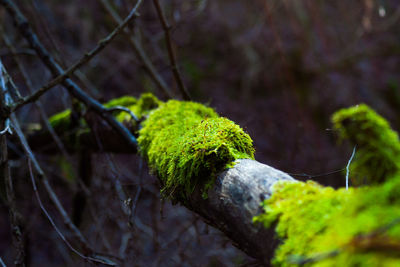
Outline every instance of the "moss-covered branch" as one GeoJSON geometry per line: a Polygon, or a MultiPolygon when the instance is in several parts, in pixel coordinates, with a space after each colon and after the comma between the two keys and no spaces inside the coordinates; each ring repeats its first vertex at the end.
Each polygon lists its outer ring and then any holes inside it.
{"type": "Polygon", "coordinates": [[[139,143],[141,152],[151,167],[162,181],[163,187],[162,191],[163,195],[173,200],[178,199],[183,201],[192,194],[196,186],[201,187],[206,198],[207,190],[213,184],[217,174],[225,168],[231,166],[236,159],[254,158],[254,151],[251,138],[237,125],[228,119],[219,117],[214,110],[198,103],[172,100],[162,104],[150,114],[148,119],[143,123],[143,127],[139,132],[139,143]]]}
{"type": "MultiPolygon", "coordinates": [[[[366,185],[348,190],[324,187],[313,182],[299,182],[284,173],[253,160],[254,151],[250,137],[237,125],[225,118],[221,118],[211,108],[192,102],[171,101],[164,103],[149,95],[145,95],[138,99],[127,97],[107,102],[106,107],[120,105],[130,108],[143,122],[140,129],[127,113],[120,111],[113,113],[118,120],[131,125],[131,129],[139,138],[140,152],[160,180],[164,197],[179,202],[200,215],[210,224],[224,232],[238,247],[267,265],[271,262],[279,267],[303,264],[318,266],[400,266],[400,185],[399,162],[400,146],[397,135],[385,120],[364,104],[340,111],[332,117],[341,138],[347,138],[357,146],[357,153],[350,172],[354,185],[366,185]]],[[[71,115],[65,112],[52,118],[52,124],[57,128],[63,126],[71,115]]]]}
{"type": "Polygon", "coordinates": [[[400,145],[397,134],[391,129],[386,121],[366,105],[360,105],[337,112],[333,117],[334,124],[342,138],[347,138],[359,147],[356,158],[351,169],[351,174],[355,179],[356,184],[369,183],[370,185],[349,190],[341,189],[335,190],[329,187],[323,187],[313,182],[279,182],[274,185],[272,197],[263,202],[264,214],[255,217],[254,221],[262,224],[267,228],[275,228],[277,235],[281,240],[281,244],[275,252],[273,263],[277,266],[292,266],[303,264],[314,266],[400,266],[400,186],[399,163],[400,145]]]}

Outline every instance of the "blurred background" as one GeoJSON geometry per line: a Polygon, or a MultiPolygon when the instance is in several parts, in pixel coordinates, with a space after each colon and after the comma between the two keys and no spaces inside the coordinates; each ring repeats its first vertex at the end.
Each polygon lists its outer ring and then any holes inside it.
{"type": "MultiPolygon", "coordinates": [[[[257,160],[284,171],[301,180],[313,179],[324,185],[340,187],[345,185],[343,172],[353,148],[345,143],[339,143],[331,129],[330,116],[335,110],[364,102],[389,120],[396,131],[400,125],[400,3],[395,0],[320,1],[302,0],[255,0],[251,1],[165,0],[161,4],[171,28],[172,41],[183,80],[194,101],[205,103],[243,127],[254,140],[257,160]]],[[[247,266],[255,263],[235,247],[223,234],[203,223],[199,217],[178,205],[174,206],[160,199],[157,180],[149,174],[144,163],[136,155],[98,154],[82,160],[82,155],[42,155],[39,150],[36,154],[62,202],[94,249],[101,251],[124,266],[247,266]],[[86,195],[84,208],[76,212],[84,181],[91,196],[86,195]],[[124,204],[114,188],[117,180],[126,195],[124,204]],[[127,218],[122,205],[134,206],[135,213],[127,218]],[[80,176],[83,161],[87,170],[88,182],[80,176]]],[[[169,88],[177,99],[182,99],[172,74],[165,41],[165,34],[152,1],[144,1],[139,10],[140,15],[124,34],[120,35],[90,62],[76,72],[73,78],[86,92],[102,102],[124,95],[138,96],[144,92],[151,92],[161,99],[166,100],[165,88],[169,88]]],[[[116,27],[119,19],[124,18],[135,4],[133,0],[20,0],[15,2],[27,17],[41,40],[57,61],[64,67],[70,66],[116,27]]],[[[29,265],[34,266],[91,266],[68,249],[42,214],[32,191],[25,158],[11,161],[18,206],[24,219],[29,265]]],[[[12,20],[1,6],[0,19],[3,30],[0,45],[0,56],[9,74],[25,96],[29,89],[15,61],[16,56],[22,63],[35,90],[51,80],[51,75],[13,26],[12,20]],[[6,45],[5,38],[10,41],[15,53],[6,45]]],[[[0,201],[0,255],[7,264],[12,265],[13,251],[7,205],[0,201]]],[[[60,85],[43,96],[41,102],[47,117],[72,106],[72,102],[67,92],[60,85]]],[[[47,198],[47,192],[40,190],[44,203],[58,226],[75,247],[80,248],[47,198]]],[[[29,104],[18,112],[18,118],[26,125],[42,122],[38,109],[29,104]]]]}

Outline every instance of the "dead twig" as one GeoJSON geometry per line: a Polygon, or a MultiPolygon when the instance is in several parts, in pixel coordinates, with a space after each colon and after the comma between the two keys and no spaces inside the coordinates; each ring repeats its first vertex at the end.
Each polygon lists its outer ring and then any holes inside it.
{"type": "MultiPolygon", "coordinates": [[[[72,247],[62,234],[59,229],[55,226],[54,222],[45,210],[40,199],[38,199],[39,205],[41,205],[41,208],[50,221],[53,226],[60,237],[66,243],[69,248],[84,259],[105,264],[113,266],[117,264],[108,259],[101,256],[97,256],[97,253],[94,253],[92,249],[78,228],[73,224],[71,220],[58,198],[50,184],[46,176],[40,166],[29,146],[16,118],[14,113],[11,113],[11,119],[12,125],[23,148],[27,157],[29,159],[28,163],[31,173],[31,164],[33,163],[35,169],[44,185],[46,190],[50,197],[50,198],[63,218],[64,223],[70,230],[74,232],[85,251],[93,255],[90,257],[86,256],[81,253],[72,247]]],[[[35,194],[38,194],[36,185],[33,180],[35,194]]]]}
{"type": "MultiPolygon", "coordinates": [[[[38,110],[44,125],[48,131],[55,142],[57,146],[65,158],[70,162],[72,162],[71,156],[69,155],[62,142],[60,138],[57,134],[54,129],[49,122],[49,121],[42,104],[39,98],[34,104],[38,110]]],[[[28,89],[30,93],[33,93],[33,85],[30,78],[21,61],[15,52],[17,51],[7,36],[3,31],[0,26],[0,31],[5,44],[10,51],[13,56],[14,61],[15,61],[24,81],[24,82],[28,89]]]]}
{"type": "MultiPolygon", "coordinates": [[[[7,135],[5,133],[9,132],[6,129],[11,129],[8,124],[1,134],[0,139],[0,171],[1,175],[4,179],[10,221],[12,232],[12,241],[16,251],[16,255],[13,263],[17,266],[25,266],[26,256],[26,252],[23,231],[21,216],[17,209],[16,198],[15,196],[13,183],[10,172],[8,157],[7,135]]],[[[1,61],[0,62],[0,87],[1,91],[0,98],[0,110],[4,110],[3,108],[10,104],[11,98],[9,95],[8,87],[4,77],[5,71],[1,61]]],[[[9,123],[9,119],[2,115],[1,118],[0,125],[4,125],[8,122],[9,123]]],[[[1,261],[2,266],[6,265],[1,261]]]]}
{"type": "Polygon", "coordinates": [[[173,47],[170,31],[171,28],[167,21],[161,6],[159,2],[159,0],[153,0],[157,13],[163,28],[165,34],[165,38],[169,57],[173,74],[176,81],[179,89],[182,95],[185,100],[191,100],[191,98],[187,89],[184,84],[178,67],[176,58],[173,47]]]}
{"type": "Polygon", "coordinates": [[[61,83],[66,79],[70,77],[74,72],[92,59],[96,55],[101,51],[137,16],[136,12],[142,1],[143,0],[139,0],[135,6],[131,11],[127,17],[105,38],[98,42],[97,46],[90,51],[84,54],[80,59],[61,74],[52,80],[47,84],[36,91],[34,93],[15,104],[13,110],[16,110],[22,106],[35,101],[41,97],[42,95],[55,86],[61,83]]]}
{"type": "Polygon", "coordinates": [[[0,256],[0,263],[1,267],[7,267],[5,263],[4,262],[0,256]]]}
{"type": "MultiPolygon", "coordinates": [[[[0,0],[0,4],[4,6],[13,19],[15,24],[23,36],[28,42],[30,46],[34,49],[42,61],[52,73],[55,76],[63,76],[64,71],[44,47],[39,40],[36,34],[32,30],[27,20],[13,2],[12,0],[0,0]]],[[[117,131],[120,135],[129,145],[133,151],[137,151],[137,140],[130,131],[113,117],[101,103],[91,97],[76,84],[67,77],[61,79],[63,86],[67,89],[70,94],[91,109],[102,118],[113,128],[117,131]]],[[[142,0],[139,0],[131,12],[127,24],[135,16],[135,12],[142,2],[142,0]]]]}
{"type": "MultiPolygon", "coordinates": [[[[129,40],[138,57],[142,63],[144,68],[157,86],[159,87],[168,98],[174,98],[174,96],[170,89],[165,82],[152,63],[150,59],[141,45],[140,42],[133,32],[129,27],[124,28],[124,32],[129,38],[129,40]]],[[[113,19],[116,23],[120,24],[122,23],[122,19],[119,15],[113,8],[108,0],[100,0],[103,7],[113,19]]]]}
{"type": "Polygon", "coordinates": [[[111,266],[116,266],[117,264],[108,259],[107,260],[86,256],[73,247],[62,233],[58,227],[56,225],[54,221],[44,206],[42,202],[38,191],[33,173],[32,166],[30,158],[28,158],[28,163],[30,175],[31,180],[34,192],[39,205],[42,211],[53,227],[59,236],[67,246],[69,249],[82,258],[88,261],[100,263],[111,266]]]}
{"type": "Polygon", "coordinates": [[[50,184],[45,174],[39,164],[36,158],[28,144],[26,139],[20,128],[19,124],[14,114],[11,114],[11,119],[13,127],[22,146],[26,155],[34,165],[35,169],[44,185],[53,203],[63,218],[64,222],[77,237],[80,242],[87,250],[91,250],[91,249],[86,240],[80,231],[72,222],[64,208],[58,198],[50,184]]]}
{"type": "Polygon", "coordinates": [[[120,111],[127,112],[136,123],[140,122],[139,121],[139,120],[135,114],[128,108],[123,106],[114,106],[110,108],[108,108],[108,111],[112,112],[113,111],[120,111]]]}

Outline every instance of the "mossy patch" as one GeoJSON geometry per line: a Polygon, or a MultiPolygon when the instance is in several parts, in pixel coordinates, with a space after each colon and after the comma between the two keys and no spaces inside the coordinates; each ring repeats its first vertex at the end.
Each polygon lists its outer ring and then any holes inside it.
{"type": "Polygon", "coordinates": [[[116,98],[109,101],[103,104],[104,106],[104,107],[108,108],[116,106],[121,106],[126,107],[135,105],[138,101],[137,98],[136,98],[132,96],[121,96],[123,97],[116,98]]]}
{"type": "MultiPolygon", "coordinates": [[[[150,167],[160,179],[163,185],[162,192],[164,197],[174,200],[185,200],[194,190],[198,185],[202,190],[206,198],[207,189],[211,187],[218,172],[227,167],[232,167],[236,159],[254,158],[254,150],[251,137],[233,122],[218,115],[213,109],[198,103],[172,100],[165,103],[159,100],[150,93],[144,93],[139,99],[129,96],[114,99],[104,104],[106,108],[122,106],[131,110],[139,120],[143,120],[142,129],[138,131],[139,136],[138,140],[140,152],[149,163],[150,167]]],[[[67,110],[50,117],[50,121],[54,127],[69,126],[71,112],[67,110]]],[[[135,126],[131,116],[127,111],[113,110],[113,114],[118,121],[135,126]]]]}
{"type": "Polygon", "coordinates": [[[205,198],[207,190],[213,183],[218,172],[227,167],[237,159],[254,158],[254,150],[251,138],[237,125],[228,119],[218,116],[214,110],[199,103],[170,100],[151,112],[144,122],[140,131],[138,140],[141,153],[147,160],[151,168],[161,180],[163,184],[162,192],[164,197],[174,200],[180,200],[185,201],[193,192],[198,185],[202,190],[205,198]]]}
{"type": "Polygon", "coordinates": [[[355,146],[357,151],[354,159],[352,162],[350,170],[353,184],[358,185],[365,183],[379,183],[399,172],[400,168],[400,144],[398,134],[392,130],[388,122],[365,104],[361,104],[356,106],[340,110],[331,117],[335,128],[341,138],[348,139],[355,146]]]}
{"type": "MultiPolygon", "coordinates": [[[[124,96],[110,100],[102,105],[106,108],[110,108],[120,106],[130,109],[137,118],[142,119],[153,109],[158,107],[162,102],[156,98],[153,94],[149,93],[145,93],[141,95],[139,99],[131,96],[124,96]]],[[[50,117],[49,121],[53,128],[61,132],[70,129],[71,123],[71,110],[67,109],[50,117]]],[[[132,122],[132,117],[128,112],[116,110],[113,114],[119,122],[132,122]]],[[[85,125],[84,121],[82,121],[82,125],[85,125]]]]}
{"type": "Polygon", "coordinates": [[[355,188],[335,190],[329,187],[324,187],[314,182],[280,182],[274,185],[272,197],[262,203],[265,213],[254,218],[254,222],[262,223],[267,227],[275,226],[277,236],[283,241],[275,252],[273,264],[277,266],[297,266],[301,264],[308,266],[400,266],[400,182],[399,163],[400,145],[398,137],[386,121],[366,105],[360,105],[341,110],[334,114],[333,121],[341,138],[348,138],[353,144],[357,145],[357,155],[354,161],[350,174],[361,179],[368,179],[370,185],[355,188]]]}
{"type": "Polygon", "coordinates": [[[71,110],[69,109],[68,109],[54,115],[49,118],[49,122],[53,128],[58,129],[68,129],[70,126],[71,121],[70,118],[71,114],[71,110]]]}
{"type": "Polygon", "coordinates": [[[271,198],[263,202],[264,213],[254,218],[254,222],[260,222],[269,227],[276,222],[276,232],[282,243],[275,252],[273,262],[274,266],[296,266],[303,262],[307,266],[400,266],[400,176],[381,185],[368,187],[335,190],[329,187],[323,187],[313,182],[282,182],[275,185],[273,194],[271,198]]]}
{"type": "MultiPolygon", "coordinates": [[[[129,96],[125,96],[120,98],[114,99],[104,104],[105,108],[109,108],[117,106],[122,106],[127,108],[131,110],[135,116],[139,119],[143,119],[151,110],[157,108],[162,102],[156,98],[153,94],[149,93],[143,93],[139,99],[129,96]]],[[[121,122],[128,122],[132,120],[130,114],[124,111],[114,111],[113,113],[117,120],[121,122]]]]}

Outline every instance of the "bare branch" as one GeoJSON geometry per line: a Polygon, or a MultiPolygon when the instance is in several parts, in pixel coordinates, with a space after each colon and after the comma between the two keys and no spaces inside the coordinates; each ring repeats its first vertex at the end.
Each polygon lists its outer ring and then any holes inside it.
{"type": "Polygon", "coordinates": [[[28,103],[33,102],[40,98],[42,95],[55,86],[61,83],[66,79],[70,77],[77,69],[81,67],[92,59],[96,55],[101,51],[122,31],[131,21],[137,17],[136,13],[138,8],[142,2],[142,0],[139,0],[135,6],[131,11],[127,17],[123,20],[121,24],[116,27],[109,35],[100,41],[95,48],[88,52],[83,55],[80,59],[61,74],[52,80],[47,84],[39,89],[31,95],[16,103],[13,110],[16,110],[22,106],[28,103]]]}
{"type": "Polygon", "coordinates": [[[128,108],[123,106],[114,106],[110,108],[107,109],[112,112],[113,111],[123,111],[128,113],[135,122],[139,122],[139,120],[135,114],[128,108]]]}
{"type": "Polygon", "coordinates": [[[31,160],[28,158],[28,163],[30,174],[30,176],[34,192],[37,200],[42,211],[53,227],[57,233],[67,246],[69,249],[82,258],[88,261],[100,263],[107,265],[114,266],[118,265],[117,264],[109,260],[105,261],[105,260],[95,258],[86,256],[73,247],[58,228],[48,212],[44,206],[42,202],[39,194],[37,188],[31,164],[31,160]]]}
{"type": "MultiPolygon", "coordinates": [[[[42,104],[39,99],[34,103],[38,110],[44,124],[53,139],[65,158],[72,162],[71,158],[64,146],[60,138],[56,133],[52,126],[50,125],[49,121],[42,104]]],[[[9,39],[0,27],[0,32],[2,33],[2,37],[7,47],[11,52],[24,81],[30,93],[34,92],[33,91],[33,86],[28,74],[19,58],[15,52],[17,51],[9,39]]]]}
{"type": "MultiPolygon", "coordinates": [[[[7,201],[12,232],[12,237],[13,245],[16,251],[16,255],[13,263],[17,266],[25,266],[26,256],[26,251],[23,233],[22,230],[21,216],[17,209],[16,198],[15,196],[13,183],[10,172],[10,168],[8,159],[8,155],[7,136],[2,133],[0,137],[0,173],[4,180],[6,192],[7,201]]],[[[1,91],[0,108],[4,114],[4,107],[9,104],[10,99],[9,96],[9,91],[4,80],[5,79],[4,75],[5,71],[1,61],[0,62],[0,87],[1,91]]],[[[0,125],[6,125],[6,129],[1,132],[11,131],[9,119],[1,114],[1,118],[0,125]]],[[[3,266],[5,264],[1,261],[3,266]]]]}
{"type": "Polygon", "coordinates": [[[166,19],[163,11],[161,6],[159,2],[159,0],[153,0],[155,6],[164,31],[165,32],[165,36],[167,47],[169,57],[171,65],[172,70],[179,89],[185,101],[186,100],[191,100],[191,98],[188,91],[183,82],[179,69],[177,65],[176,57],[174,51],[170,32],[170,28],[171,28],[166,19]]]}
{"type": "MultiPolygon", "coordinates": [[[[152,63],[150,59],[141,45],[140,42],[133,32],[129,27],[124,28],[124,33],[129,36],[129,40],[138,57],[142,63],[145,69],[158,87],[159,87],[168,98],[174,98],[174,96],[170,89],[165,82],[152,63]]],[[[120,24],[122,23],[122,19],[117,12],[113,9],[108,0],[100,0],[103,7],[111,16],[116,23],[120,24]]]]}
{"type": "Polygon", "coordinates": [[[52,201],[63,218],[64,222],[75,234],[78,238],[80,242],[83,246],[89,250],[91,250],[90,247],[80,231],[72,222],[68,215],[51,186],[45,174],[39,164],[36,158],[28,144],[26,139],[20,128],[19,124],[14,114],[11,114],[11,119],[13,127],[22,146],[27,156],[33,164],[40,178],[44,184],[47,191],[52,201]]]}
{"type": "MultiPolygon", "coordinates": [[[[15,24],[23,36],[28,42],[31,47],[35,50],[39,57],[52,73],[55,76],[59,76],[64,73],[63,69],[56,63],[54,59],[44,47],[41,43],[36,35],[32,30],[27,20],[19,10],[12,0],[0,0],[0,4],[4,6],[13,19],[15,24]]],[[[119,122],[96,100],[92,98],[86,93],[76,84],[67,77],[62,83],[71,95],[86,105],[90,109],[91,109],[98,115],[104,119],[112,128],[116,130],[119,134],[129,145],[133,152],[137,150],[137,140],[130,131],[119,122]]],[[[139,0],[133,9],[134,11],[143,0],[139,0]]]]}

